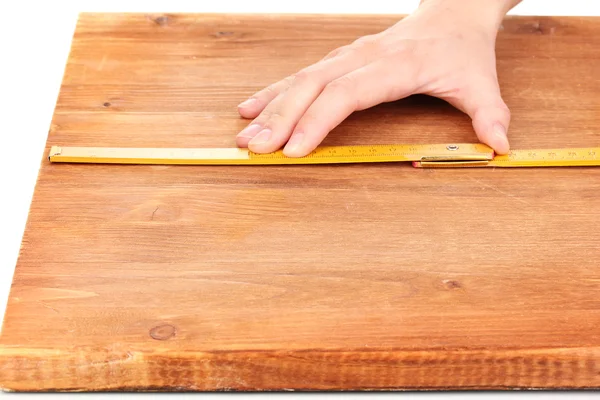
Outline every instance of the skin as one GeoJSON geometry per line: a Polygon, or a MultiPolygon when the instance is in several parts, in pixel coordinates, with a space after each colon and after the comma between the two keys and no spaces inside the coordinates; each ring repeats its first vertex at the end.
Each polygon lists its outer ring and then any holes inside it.
{"type": "Polygon", "coordinates": [[[496,72],[495,43],[499,27],[505,14],[520,2],[516,0],[422,0],[418,8],[410,15],[380,33],[362,37],[345,46],[335,49],[315,64],[306,67],[292,75],[259,91],[238,106],[240,115],[253,121],[235,137],[237,145],[258,153],[269,153],[283,148],[284,154],[290,157],[302,157],[314,150],[332,130],[351,114],[386,102],[395,101],[414,94],[424,94],[440,98],[467,114],[471,118],[474,131],[480,142],[487,144],[499,154],[506,154],[510,148],[507,134],[510,122],[510,112],[501,95],[496,72]]]}

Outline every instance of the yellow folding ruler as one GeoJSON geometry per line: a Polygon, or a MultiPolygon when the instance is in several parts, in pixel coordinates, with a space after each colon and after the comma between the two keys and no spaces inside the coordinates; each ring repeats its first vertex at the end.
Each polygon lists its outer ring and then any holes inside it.
{"type": "Polygon", "coordinates": [[[491,148],[483,144],[458,143],[460,144],[405,144],[371,145],[320,146],[307,156],[301,157],[286,157],[281,149],[272,153],[262,154],[239,148],[151,148],[75,147],[52,146],[49,153],[49,161],[60,163],[142,164],[183,165],[278,165],[311,164],[367,163],[384,162],[410,162],[413,166],[422,168],[489,167],[553,167],[576,166],[600,166],[600,147],[590,148],[573,148],[512,150],[508,155],[496,155],[491,148]]]}

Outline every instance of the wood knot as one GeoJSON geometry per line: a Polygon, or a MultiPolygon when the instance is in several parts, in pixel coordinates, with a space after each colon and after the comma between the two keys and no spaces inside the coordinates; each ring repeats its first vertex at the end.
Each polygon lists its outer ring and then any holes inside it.
{"type": "Polygon", "coordinates": [[[216,31],[208,34],[209,37],[225,41],[235,41],[241,39],[242,39],[247,36],[247,33],[239,31],[228,31],[225,30],[221,31],[216,31]]]}
{"type": "Polygon", "coordinates": [[[156,24],[160,26],[167,26],[170,22],[170,18],[166,15],[162,15],[152,19],[152,21],[156,24]]]}
{"type": "Polygon", "coordinates": [[[105,107],[110,107],[111,105],[111,103],[109,102],[104,102],[103,105],[105,107]]]}
{"type": "Polygon", "coordinates": [[[555,33],[556,29],[556,24],[551,20],[543,20],[539,21],[533,21],[529,23],[523,25],[517,30],[523,33],[542,35],[551,35],[555,33]]]}
{"type": "Polygon", "coordinates": [[[214,34],[215,37],[225,37],[230,36],[234,34],[234,32],[230,31],[219,31],[214,34]]]}
{"type": "Polygon", "coordinates": [[[541,23],[536,21],[532,25],[532,33],[540,34],[544,34],[544,30],[542,25],[541,23]]]}
{"type": "Polygon", "coordinates": [[[454,289],[458,289],[462,287],[462,286],[459,281],[453,280],[443,280],[442,282],[445,287],[446,288],[450,290],[454,289]]]}
{"type": "Polygon", "coordinates": [[[176,328],[172,325],[168,324],[163,324],[155,327],[150,330],[149,334],[152,339],[162,341],[167,340],[175,336],[176,332],[176,328]]]}

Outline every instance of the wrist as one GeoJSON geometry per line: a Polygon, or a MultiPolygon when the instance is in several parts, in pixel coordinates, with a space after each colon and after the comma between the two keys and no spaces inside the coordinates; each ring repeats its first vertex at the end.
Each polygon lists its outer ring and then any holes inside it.
{"type": "Polygon", "coordinates": [[[444,14],[448,17],[460,23],[470,23],[478,25],[495,36],[506,14],[521,1],[519,0],[421,0],[418,8],[416,12],[431,12],[444,14]]]}

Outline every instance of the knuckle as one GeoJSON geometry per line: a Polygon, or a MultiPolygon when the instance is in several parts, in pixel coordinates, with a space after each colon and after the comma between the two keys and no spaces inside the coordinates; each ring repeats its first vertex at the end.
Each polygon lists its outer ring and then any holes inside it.
{"type": "Polygon", "coordinates": [[[297,84],[302,82],[310,78],[310,74],[309,69],[305,68],[293,74],[293,84],[297,84]]]}
{"type": "Polygon", "coordinates": [[[291,85],[293,81],[293,76],[289,76],[278,82],[269,85],[255,95],[254,97],[259,97],[274,98],[280,94],[286,91],[291,85]]]}
{"type": "Polygon", "coordinates": [[[504,104],[499,108],[501,112],[506,120],[510,120],[511,118],[511,112],[509,108],[504,104]]]}
{"type": "Polygon", "coordinates": [[[263,121],[271,120],[280,118],[281,116],[277,110],[267,109],[266,109],[260,114],[259,118],[263,121]]]}
{"type": "Polygon", "coordinates": [[[326,54],[322,59],[323,61],[336,57],[338,55],[339,51],[340,50],[336,49],[326,54]]]}
{"type": "Polygon", "coordinates": [[[264,110],[263,113],[256,119],[260,119],[261,122],[264,128],[273,128],[279,124],[284,118],[284,116],[276,110],[264,110]]]}
{"type": "Polygon", "coordinates": [[[414,41],[410,40],[403,40],[396,43],[395,42],[393,46],[389,46],[394,55],[399,55],[403,57],[408,57],[413,56],[417,54],[417,49],[414,41]]]}
{"type": "Polygon", "coordinates": [[[287,89],[293,84],[295,77],[294,75],[290,75],[283,79],[283,86],[287,89]]]}
{"type": "Polygon", "coordinates": [[[354,43],[355,50],[359,50],[363,52],[376,54],[382,51],[382,41],[379,35],[370,35],[357,39],[354,43]]]}
{"type": "Polygon", "coordinates": [[[359,101],[355,95],[356,89],[356,83],[353,77],[346,75],[331,82],[325,87],[324,91],[329,96],[344,105],[344,107],[348,107],[354,110],[358,109],[359,105],[359,101]]]}
{"type": "Polygon", "coordinates": [[[292,85],[296,87],[300,86],[304,87],[305,86],[317,86],[321,83],[317,73],[309,68],[304,68],[306,69],[301,70],[295,74],[292,85]]]}
{"type": "Polygon", "coordinates": [[[377,38],[377,35],[373,34],[369,34],[371,35],[366,35],[358,38],[351,44],[358,45],[362,45],[374,42],[377,38]]]}
{"type": "Polygon", "coordinates": [[[323,60],[327,60],[331,58],[333,58],[344,53],[348,51],[350,47],[349,45],[346,45],[335,49],[327,54],[323,59],[323,60]]]}
{"type": "Polygon", "coordinates": [[[404,40],[384,42],[379,43],[379,53],[381,58],[385,58],[392,62],[396,63],[400,62],[404,63],[408,62],[413,63],[417,63],[422,62],[425,57],[423,54],[419,54],[419,50],[411,40],[403,39],[404,40]]]}
{"type": "Polygon", "coordinates": [[[271,84],[255,95],[254,97],[259,97],[257,98],[264,97],[272,97],[276,96],[279,92],[278,88],[277,88],[276,84],[271,84]]]}
{"type": "Polygon", "coordinates": [[[378,37],[376,38],[369,38],[367,39],[363,38],[359,39],[360,41],[354,43],[347,51],[351,52],[352,56],[360,60],[365,65],[390,53],[390,48],[386,47],[385,43],[378,37]]]}
{"type": "Polygon", "coordinates": [[[355,86],[355,81],[350,75],[345,75],[341,77],[334,80],[327,85],[326,89],[330,91],[339,92],[352,92],[355,86]]]}

